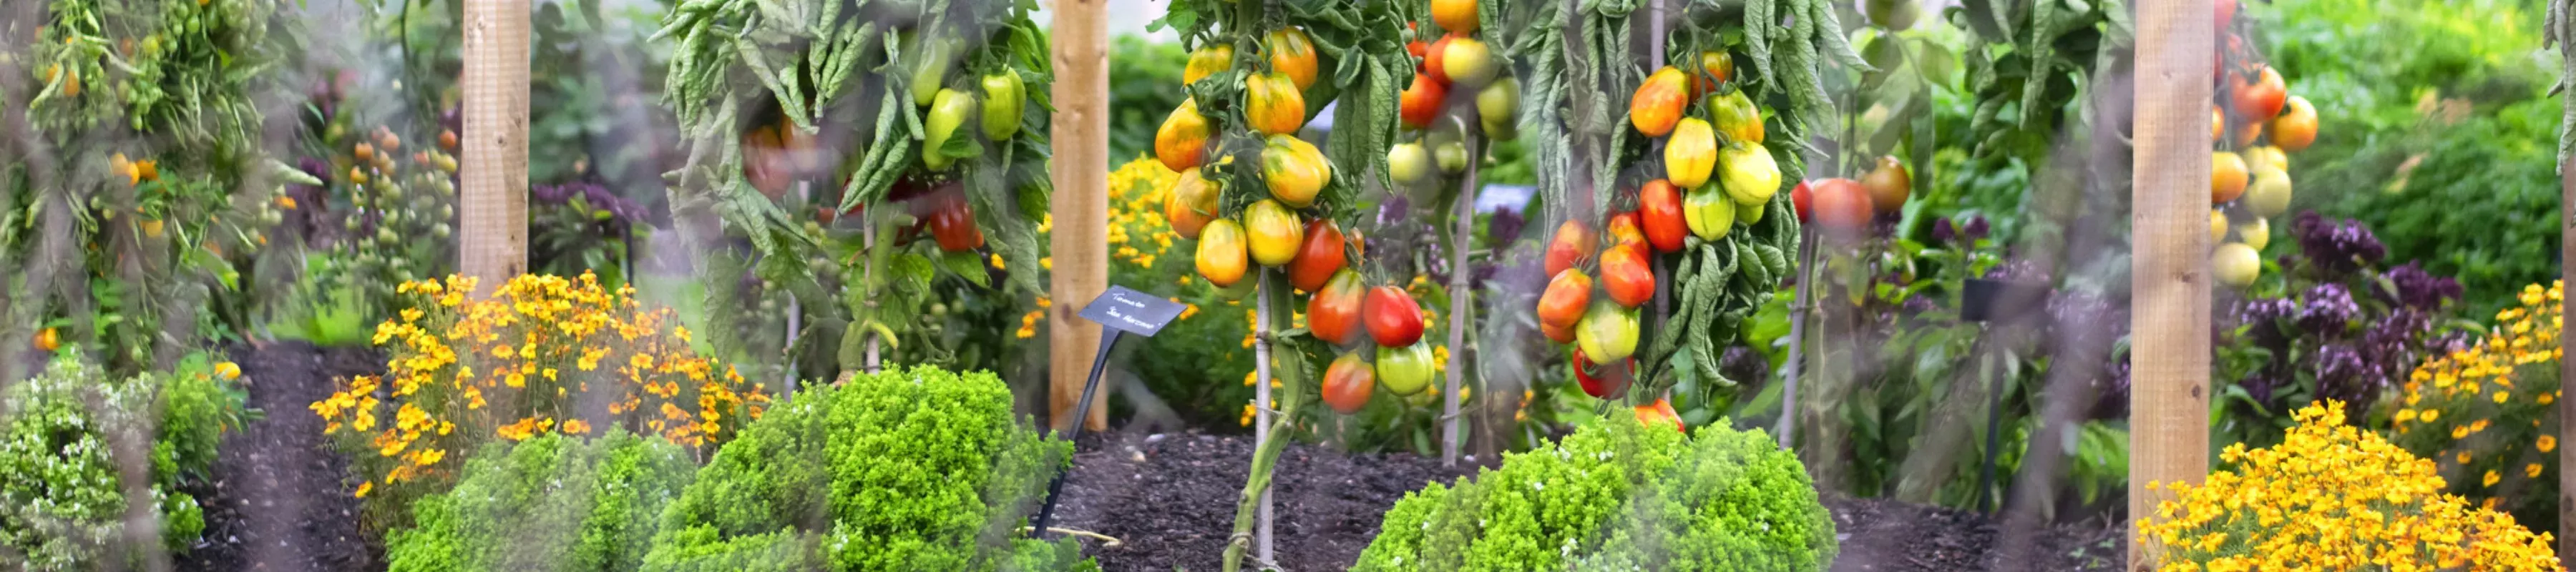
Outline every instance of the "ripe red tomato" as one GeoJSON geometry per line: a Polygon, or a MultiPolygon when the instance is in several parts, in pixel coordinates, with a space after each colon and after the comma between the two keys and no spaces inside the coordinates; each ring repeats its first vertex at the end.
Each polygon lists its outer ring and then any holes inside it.
{"type": "Polygon", "coordinates": [[[1595,363],[1578,348],[1573,351],[1572,368],[1580,387],[1587,395],[1600,399],[1615,399],[1621,397],[1633,380],[1634,358],[1630,358],[1618,364],[1606,365],[1595,363]]]}
{"type": "Polygon", "coordinates": [[[1873,202],[1865,187],[1848,179],[1835,178],[1822,180],[1815,183],[1812,190],[1812,203],[1815,223],[1827,229],[1854,235],[1866,233],[1872,221],[1875,211],[1873,202]]]}
{"type": "Polygon", "coordinates": [[[1793,204],[1795,212],[1802,224],[1810,223],[1811,204],[1813,193],[1809,183],[1805,181],[1800,181],[1793,190],[1793,204]]]}
{"type": "Polygon", "coordinates": [[[1562,344],[1573,344],[1577,339],[1573,326],[1558,326],[1542,323],[1540,327],[1541,333],[1548,339],[1555,343],[1562,344]]]}
{"type": "Polygon", "coordinates": [[[982,247],[985,241],[980,229],[976,226],[971,206],[962,199],[949,199],[941,208],[930,216],[928,223],[939,248],[946,252],[960,252],[969,251],[982,247]]]}
{"type": "Polygon", "coordinates": [[[1362,311],[1364,323],[1369,334],[1379,346],[1392,348],[1410,346],[1420,341],[1423,335],[1424,323],[1420,307],[1405,290],[1394,286],[1380,286],[1370,290],[1365,298],[1362,311]]]}
{"type": "Polygon", "coordinates": [[[1446,88],[1443,82],[1437,81],[1425,74],[1417,73],[1411,85],[1400,93],[1400,118],[1405,125],[1418,129],[1428,128],[1436,118],[1445,100],[1446,88]]]}
{"type": "Polygon", "coordinates": [[[1296,289],[1307,292],[1320,292],[1327,282],[1345,268],[1345,252],[1346,238],[1336,223],[1328,219],[1320,218],[1309,222],[1305,227],[1303,241],[1296,256],[1289,266],[1290,281],[1296,289]]]}
{"type": "Polygon", "coordinates": [[[1589,303],[1594,281],[1579,268],[1570,268],[1554,275],[1538,302],[1537,315],[1542,326],[1563,329],[1570,339],[1573,326],[1578,323],[1589,303]]]}
{"type": "Polygon", "coordinates": [[[1577,221],[1570,220],[1560,224],[1544,255],[1544,269],[1548,275],[1553,276],[1579,264],[1583,260],[1589,258],[1598,247],[1597,240],[1586,226],[1577,221]]]}
{"type": "Polygon", "coordinates": [[[1640,190],[1639,198],[1640,206],[1639,214],[1645,235],[1651,245],[1659,252],[1677,252],[1685,245],[1685,239],[1690,233],[1683,211],[1682,196],[1679,189],[1666,180],[1658,179],[1646,183],[1640,190]]]}
{"type": "Polygon", "coordinates": [[[1649,137],[1661,137],[1671,132],[1687,111],[1689,91],[1688,77],[1678,68],[1667,66],[1659,69],[1642,82],[1632,96],[1630,118],[1633,128],[1649,137]]]}
{"type": "Polygon", "coordinates": [[[1354,414],[1366,405],[1372,396],[1376,383],[1373,367],[1361,360],[1358,352],[1349,352],[1341,355],[1328,366],[1320,387],[1323,400],[1335,411],[1345,415],[1354,414]]]}
{"type": "Polygon", "coordinates": [[[1602,282],[1611,299],[1624,307],[1634,308],[1654,298],[1655,280],[1645,252],[1647,245],[1640,242],[1615,246],[1605,251],[1601,259],[1602,282]]]}
{"type": "Polygon", "coordinates": [[[2242,74],[2230,74],[2231,84],[2230,95],[2237,120],[2251,124],[2260,124],[2271,120],[2279,114],[2286,102],[2287,95],[2285,82],[2276,70],[2265,65],[2251,81],[2242,74]]]}
{"type": "Polygon", "coordinates": [[[1359,323],[1366,286],[1359,273],[1346,268],[1335,273],[1323,287],[1310,297],[1306,315],[1308,329],[1315,337],[1337,346],[1351,344],[1361,329],[1359,323]]]}

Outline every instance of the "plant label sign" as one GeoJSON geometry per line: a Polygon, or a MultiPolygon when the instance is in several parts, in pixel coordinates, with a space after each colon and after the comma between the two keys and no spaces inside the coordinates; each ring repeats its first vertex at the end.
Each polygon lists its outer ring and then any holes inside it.
{"type": "Polygon", "coordinates": [[[1122,286],[1113,285],[1081,310],[1080,316],[1109,328],[1150,338],[1184,311],[1183,305],[1122,286]]]}

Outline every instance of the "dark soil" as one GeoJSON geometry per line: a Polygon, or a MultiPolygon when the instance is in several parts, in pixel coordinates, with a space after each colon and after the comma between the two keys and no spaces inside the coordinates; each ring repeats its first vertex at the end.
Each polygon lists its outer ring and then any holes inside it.
{"type": "Polygon", "coordinates": [[[323,432],[324,423],[307,406],[333,393],[337,379],[382,371],[380,357],[361,349],[329,349],[296,342],[234,348],[230,356],[242,367],[249,406],[264,413],[263,417],[224,437],[210,483],[195,483],[191,492],[205,508],[207,525],[202,541],[177,561],[178,570],[240,571],[253,570],[293,571],[382,570],[380,546],[359,531],[359,501],[352,496],[345,459],[335,452],[323,432]]]}
{"type": "Polygon", "coordinates": [[[1831,570],[1838,572],[1943,572],[1972,570],[2083,571],[2118,571],[2125,560],[2124,528],[2098,522],[2059,525],[2038,530],[2029,543],[2014,547],[1998,546],[2000,523],[1982,514],[1882,499],[1860,499],[1828,495],[1823,501],[1833,518],[1841,542],[1840,553],[1831,570]]]}
{"type": "MultiPolygon", "coordinates": [[[[1109,571],[1220,570],[1220,557],[1232,529],[1236,503],[1240,497],[1254,445],[1249,436],[1174,434],[1084,436],[1052,526],[1097,532],[1124,541],[1117,548],[1086,540],[1087,551],[1109,571]]],[[[1474,471],[1472,466],[1443,470],[1438,460],[1406,454],[1347,454],[1327,448],[1292,443],[1279,458],[1273,489],[1275,553],[1282,568],[1300,572],[1348,569],[1373,537],[1385,511],[1404,495],[1434,480],[1449,481],[1474,471]]]]}
{"type": "MultiPolygon", "coordinates": [[[[1249,437],[1194,434],[1084,436],[1052,526],[1100,533],[1121,540],[1119,547],[1085,539],[1086,551],[1110,572],[1217,571],[1253,448],[1249,437]]],[[[1999,524],[1984,515],[1886,500],[1830,497],[1824,499],[1841,538],[1841,554],[1832,569],[1837,572],[1952,572],[1973,570],[2114,571],[2124,556],[2121,529],[2102,523],[2070,524],[2041,529],[2028,544],[2014,548],[1998,546],[1999,524]]],[[[1474,466],[1443,470],[1437,460],[1405,454],[1346,454],[1323,447],[1291,445],[1280,459],[1274,491],[1276,555],[1283,570],[1305,572],[1347,569],[1372,539],[1384,512],[1405,494],[1435,479],[1446,482],[1474,472],[1474,466]]]]}

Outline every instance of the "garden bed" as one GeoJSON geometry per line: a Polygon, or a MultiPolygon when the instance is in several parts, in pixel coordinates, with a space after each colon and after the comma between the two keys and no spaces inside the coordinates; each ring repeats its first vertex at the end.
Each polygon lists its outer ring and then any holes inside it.
{"type": "MultiPolygon", "coordinates": [[[[1169,434],[1084,436],[1054,526],[1095,532],[1120,540],[1116,548],[1086,540],[1086,550],[1108,571],[1217,570],[1252,450],[1252,440],[1240,435],[1169,434]]],[[[2026,555],[2003,559],[1998,545],[1999,523],[1982,515],[1886,500],[1831,497],[1825,499],[1843,543],[1834,571],[1891,572],[2027,569],[2057,571],[2117,570],[2123,557],[2122,528],[2096,523],[2064,525],[2043,530],[2026,555]],[[2019,568],[2001,565],[2006,561],[2025,563],[2019,568]]],[[[1449,480],[1475,472],[1473,465],[1445,470],[1436,460],[1408,454],[1345,454],[1320,446],[1292,445],[1281,455],[1274,490],[1276,554],[1283,569],[1299,572],[1348,569],[1375,535],[1383,513],[1405,494],[1434,479],[1449,480]]]]}
{"type": "Polygon", "coordinates": [[[350,348],[319,348],[300,342],[281,342],[258,347],[236,347],[229,354],[243,370],[248,406],[265,414],[244,428],[224,435],[211,481],[190,492],[205,506],[207,526],[201,541],[175,563],[178,570],[236,571],[381,570],[382,545],[359,531],[359,503],[346,486],[346,460],[333,449],[309,405],[333,393],[337,379],[380,371],[383,363],[372,351],[350,348]]]}

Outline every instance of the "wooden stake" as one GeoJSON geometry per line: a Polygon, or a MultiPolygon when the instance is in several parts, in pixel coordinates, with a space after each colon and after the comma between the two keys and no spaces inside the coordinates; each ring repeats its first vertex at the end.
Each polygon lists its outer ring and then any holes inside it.
{"type": "MultiPolygon", "coordinates": [[[[2561,422],[2558,452],[2560,489],[2558,554],[2563,561],[2576,556],[2576,493],[2576,475],[2567,470],[2576,464],[2576,431],[2576,401],[2560,397],[2557,406],[2561,422]]],[[[2562,232],[2562,284],[2576,284],[2576,232],[2562,232]]],[[[2562,205],[2576,205],[2576,179],[2569,176],[2571,167],[2576,167],[2576,158],[2562,157],[2559,166],[2562,190],[2562,205]]],[[[2559,367],[2562,380],[2576,379],[2576,361],[2561,357],[2559,367]]],[[[2562,229],[2576,229],[2576,208],[2562,207],[2562,229]]],[[[2576,347],[2576,330],[2562,328],[2560,338],[2561,348],[2576,347]]],[[[2570,305],[2562,304],[2561,317],[2564,323],[2576,323],[2576,314],[2568,311],[2570,305]]],[[[2559,49],[2576,49],[2562,44],[2559,49]]]]}
{"type": "MultiPolygon", "coordinates": [[[[2158,502],[2172,498],[2169,487],[2148,488],[2149,483],[2199,483],[2208,471],[2208,397],[2211,327],[2207,184],[2212,168],[2207,125],[2213,90],[2215,39],[2211,0],[2161,0],[2140,5],[2136,61],[2132,245],[2133,355],[2158,357],[2135,361],[2132,377],[2129,497],[2127,514],[2142,518],[2152,515],[2158,502]]],[[[2129,552],[2129,570],[2153,566],[2156,556],[2135,543],[2129,552]]]]}
{"type": "Polygon", "coordinates": [[[527,217],[530,23],[530,0],[468,0],[463,7],[462,44],[463,68],[459,82],[462,90],[462,133],[460,165],[462,215],[458,265],[464,275],[479,279],[482,292],[490,292],[527,269],[527,217]]]}
{"type": "MultiPolygon", "coordinates": [[[[1051,50],[1055,71],[1051,97],[1056,109],[1051,121],[1054,152],[1051,174],[1053,179],[1050,298],[1053,302],[1050,329],[1050,419],[1060,420],[1074,406],[1084,387],[1090,352],[1082,350],[1097,346],[1100,328],[1085,324],[1077,315],[1081,306],[1104,291],[1107,283],[1108,135],[1105,0],[1055,0],[1051,50]]],[[[1090,409],[1084,423],[1091,430],[1106,430],[1106,404],[1090,409]]]]}

